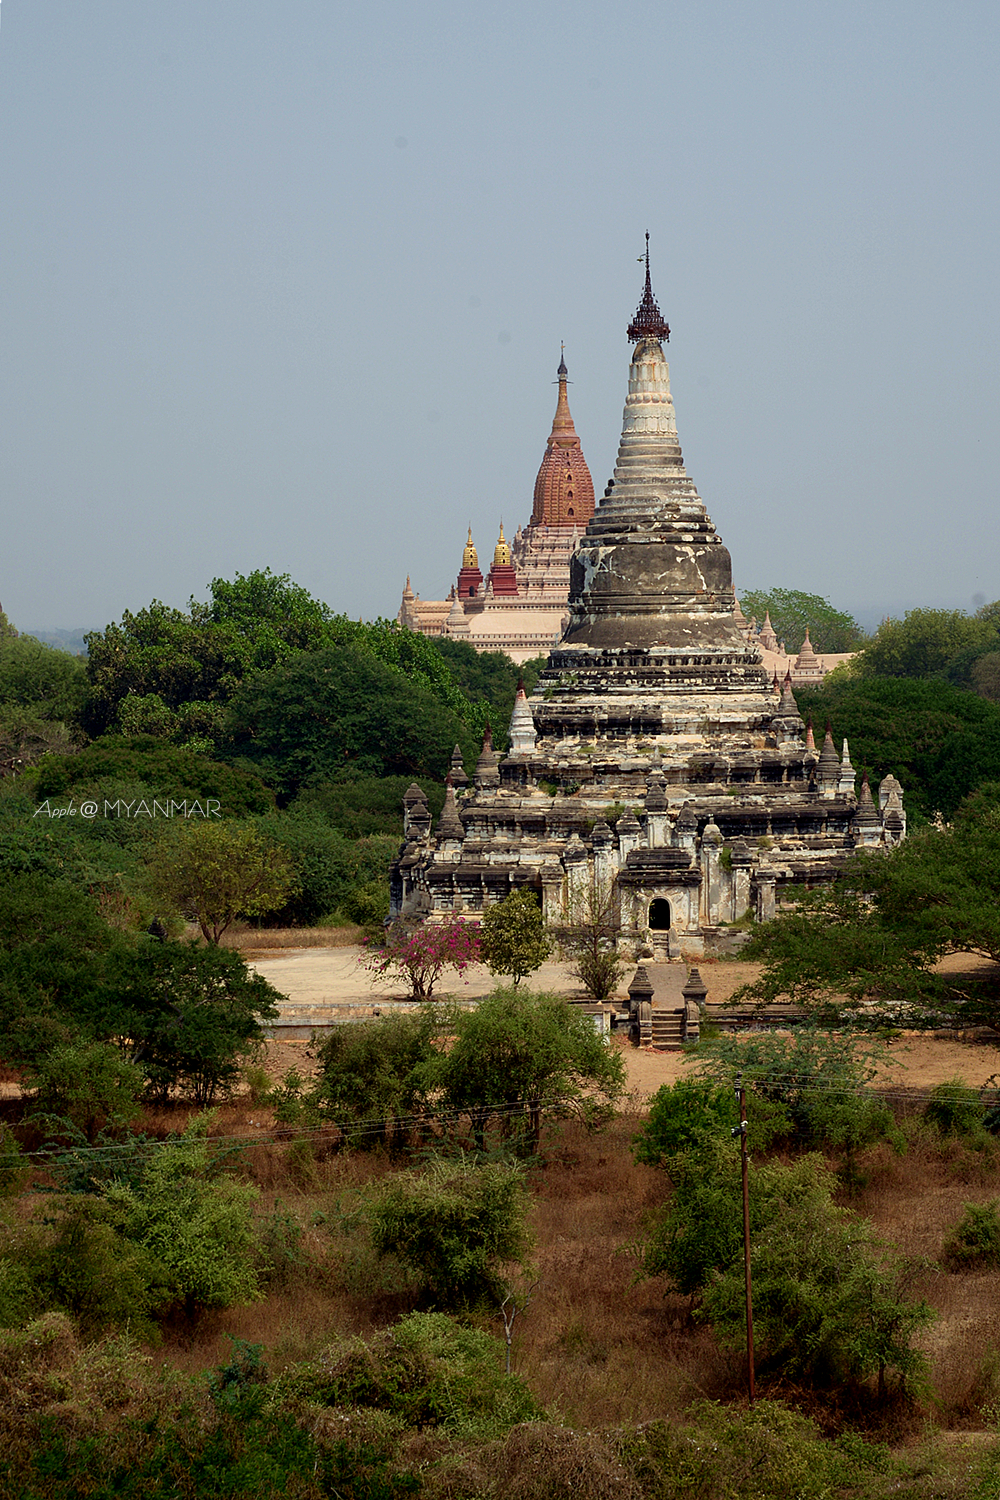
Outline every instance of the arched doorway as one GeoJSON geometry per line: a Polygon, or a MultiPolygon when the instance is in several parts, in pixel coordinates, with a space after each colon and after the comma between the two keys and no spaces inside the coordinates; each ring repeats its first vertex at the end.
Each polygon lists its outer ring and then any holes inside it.
{"type": "Polygon", "coordinates": [[[653,931],[669,931],[671,924],[671,915],[669,902],[662,898],[655,898],[650,905],[648,919],[648,926],[653,931]]]}

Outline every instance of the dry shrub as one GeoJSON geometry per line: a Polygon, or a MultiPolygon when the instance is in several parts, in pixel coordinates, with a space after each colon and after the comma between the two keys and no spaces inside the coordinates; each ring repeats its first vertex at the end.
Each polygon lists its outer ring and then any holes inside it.
{"type": "Polygon", "coordinates": [[[25,1466],[34,1452],[41,1421],[67,1438],[95,1436],[106,1443],[109,1461],[128,1453],[130,1434],[138,1431],[174,1402],[178,1384],[171,1376],[154,1371],[151,1360],[127,1337],[85,1347],[79,1345],[71,1322],[64,1314],[48,1313],[19,1332],[0,1331],[0,1451],[13,1469],[25,1466]]]}
{"type": "Polygon", "coordinates": [[[454,1464],[444,1464],[423,1474],[428,1493],[444,1500],[465,1500],[469,1495],[494,1500],[642,1500],[643,1491],[612,1449],[597,1433],[579,1432],[549,1423],[539,1422],[516,1425],[502,1440],[486,1445],[454,1464]]]}

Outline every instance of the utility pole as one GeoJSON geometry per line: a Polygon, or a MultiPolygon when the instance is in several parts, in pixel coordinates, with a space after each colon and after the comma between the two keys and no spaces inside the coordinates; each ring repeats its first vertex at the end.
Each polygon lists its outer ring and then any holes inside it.
{"type": "Polygon", "coordinates": [[[749,1405],[753,1406],[755,1398],[754,1355],[752,1301],[748,1172],[747,1126],[745,1091],[742,1081],[742,1075],[736,1075],[735,1091],[740,1113],[740,1125],[731,1132],[733,1136],[739,1135],[741,1142],[741,1154],[745,1279],[745,1290],[747,1341],[747,1376],[749,1405]]]}

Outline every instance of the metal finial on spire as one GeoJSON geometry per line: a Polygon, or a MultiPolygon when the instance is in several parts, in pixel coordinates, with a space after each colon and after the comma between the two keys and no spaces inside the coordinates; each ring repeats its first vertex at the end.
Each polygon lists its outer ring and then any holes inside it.
{"type": "Polygon", "coordinates": [[[646,269],[644,294],[635,315],[627,330],[627,336],[630,342],[635,343],[645,338],[652,338],[665,342],[669,341],[670,327],[662,317],[651,287],[649,256],[649,232],[646,231],[646,251],[644,256],[646,269]]]}
{"type": "Polygon", "coordinates": [[[557,376],[563,378],[567,376],[568,372],[564,357],[565,345],[561,340],[561,357],[559,366],[557,370],[557,376]]]}

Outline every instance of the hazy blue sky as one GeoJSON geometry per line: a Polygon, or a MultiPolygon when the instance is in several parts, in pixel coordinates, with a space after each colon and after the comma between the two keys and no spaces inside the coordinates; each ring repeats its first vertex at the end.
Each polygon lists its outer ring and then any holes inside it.
{"type": "Polygon", "coordinates": [[[685,462],[733,556],[737,588],[787,586],[824,594],[868,620],[920,603],[961,607],[998,596],[998,29],[996,1],[678,3],[335,3],[319,0],[3,0],[0,33],[0,482],[3,508],[0,602],[21,628],[99,626],[158,597],[181,607],[215,578],[270,565],[352,615],[395,614],[407,572],[423,597],[441,597],[457,572],[467,523],[489,558],[501,514],[509,530],[529,518],[533,483],[554,409],[559,343],[565,339],[574,417],[599,495],[614,465],[630,350],[624,331],[640,295],[643,231],[652,235],[654,289],[673,330],[669,358],[685,462]]]}

